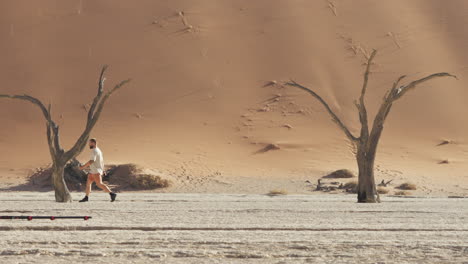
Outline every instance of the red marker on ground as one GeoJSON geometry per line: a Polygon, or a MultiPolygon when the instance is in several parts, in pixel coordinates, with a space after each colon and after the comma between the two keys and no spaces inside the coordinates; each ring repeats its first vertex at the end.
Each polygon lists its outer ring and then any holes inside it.
{"type": "Polygon", "coordinates": [[[34,219],[47,219],[51,220],[62,219],[79,219],[88,220],[92,218],[91,216],[0,216],[0,219],[6,219],[11,220],[22,219],[26,220],[31,221],[34,219]]]}

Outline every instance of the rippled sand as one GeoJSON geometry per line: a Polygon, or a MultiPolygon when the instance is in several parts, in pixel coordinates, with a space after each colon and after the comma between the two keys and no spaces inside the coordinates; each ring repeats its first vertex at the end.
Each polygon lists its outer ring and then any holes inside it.
{"type": "Polygon", "coordinates": [[[87,221],[79,220],[0,220],[0,262],[19,263],[61,263],[65,261],[72,263],[145,263],[154,262],[177,263],[468,263],[468,199],[430,198],[384,198],[383,204],[356,204],[354,196],[324,196],[293,195],[274,197],[257,195],[121,193],[118,202],[110,203],[106,194],[94,193],[91,202],[84,204],[77,203],[65,204],[53,203],[53,193],[1,193],[0,215],[90,215],[94,218],[87,221]]]}

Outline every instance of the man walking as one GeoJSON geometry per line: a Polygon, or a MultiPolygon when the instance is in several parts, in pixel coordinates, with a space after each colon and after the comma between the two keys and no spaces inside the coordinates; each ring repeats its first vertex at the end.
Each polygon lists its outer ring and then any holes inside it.
{"type": "Polygon", "coordinates": [[[104,163],[103,156],[101,150],[97,146],[97,140],[93,138],[89,140],[89,147],[91,150],[91,155],[90,159],[87,163],[80,167],[80,170],[83,170],[89,167],[89,171],[86,186],[86,196],[78,202],[88,202],[93,182],[95,182],[98,187],[104,191],[110,194],[111,202],[115,201],[117,195],[111,191],[107,185],[103,184],[102,180],[102,176],[104,171],[104,163]]]}

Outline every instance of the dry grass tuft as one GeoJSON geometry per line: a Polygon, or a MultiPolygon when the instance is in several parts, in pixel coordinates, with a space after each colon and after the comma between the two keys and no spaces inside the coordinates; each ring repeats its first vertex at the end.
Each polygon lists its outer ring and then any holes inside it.
{"type": "Polygon", "coordinates": [[[407,191],[397,191],[394,193],[395,195],[404,196],[411,195],[411,193],[407,191]]]}
{"type": "Polygon", "coordinates": [[[271,196],[275,196],[286,195],[288,194],[286,190],[280,189],[275,189],[273,190],[272,190],[266,195],[271,196]]]}
{"type": "Polygon", "coordinates": [[[380,186],[378,187],[377,188],[377,192],[380,194],[385,194],[389,193],[389,190],[387,188],[380,186]]]}
{"type": "Polygon", "coordinates": [[[349,170],[345,169],[340,169],[342,170],[337,170],[323,177],[324,178],[352,178],[356,176],[349,170]]]}
{"type": "Polygon", "coordinates": [[[406,182],[402,184],[397,187],[398,189],[403,190],[416,190],[417,188],[415,184],[407,182],[406,182]]]}

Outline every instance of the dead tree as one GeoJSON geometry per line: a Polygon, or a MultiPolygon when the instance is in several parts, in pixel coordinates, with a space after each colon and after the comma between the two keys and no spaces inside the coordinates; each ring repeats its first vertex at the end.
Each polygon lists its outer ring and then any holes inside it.
{"type": "Polygon", "coordinates": [[[0,94],[0,98],[6,98],[22,100],[29,102],[39,107],[46,121],[46,130],[47,140],[52,161],[52,178],[55,191],[55,196],[56,202],[71,202],[72,200],[71,196],[64,179],[64,169],[67,163],[81,153],[85,147],[88,141],[90,133],[95,126],[98,120],[106,102],[111,95],[131,80],[129,79],[122,81],[116,85],[110,90],[104,93],[104,85],[105,79],[104,75],[108,67],[106,64],[102,69],[99,78],[97,94],[94,98],[90,107],[88,110],[86,126],[82,133],[73,146],[69,150],[65,151],[61,146],[59,136],[59,127],[52,117],[50,103],[47,107],[38,99],[29,95],[12,95],[0,94]]]}
{"type": "Polygon", "coordinates": [[[373,60],[377,52],[375,49],[368,59],[362,88],[359,100],[354,102],[359,112],[359,118],[361,127],[359,136],[355,136],[341,120],[335,112],[330,107],[326,101],[314,91],[292,80],[284,84],[304,90],[318,100],[325,108],[330,115],[332,119],[345,134],[355,148],[355,154],[359,172],[357,194],[358,202],[363,203],[371,203],[380,202],[375,186],[374,171],[374,163],[378,144],[384,127],[384,123],[394,103],[405,95],[409,91],[416,88],[420,84],[438,77],[457,77],[448,73],[435,73],[409,83],[405,85],[400,85],[401,81],[406,77],[404,75],[398,78],[393,85],[385,95],[382,103],[376,115],[372,124],[369,124],[367,111],[364,100],[367,89],[370,72],[373,60]]]}

